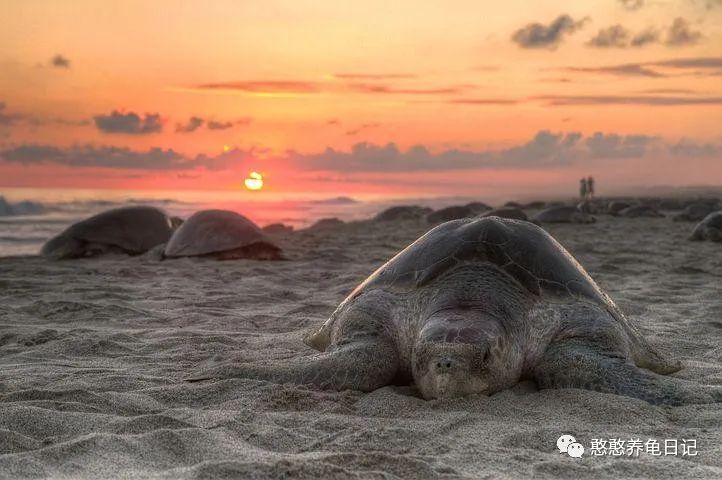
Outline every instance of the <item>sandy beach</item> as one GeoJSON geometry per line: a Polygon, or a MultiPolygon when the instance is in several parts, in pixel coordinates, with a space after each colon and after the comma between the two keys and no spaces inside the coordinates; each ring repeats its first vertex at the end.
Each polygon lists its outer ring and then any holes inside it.
{"type": "MultiPolygon", "coordinates": [[[[658,407],[636,399],[575,389],[538,391],[528,383],[490,397],[474,396],[453,400],[424,401],[413,387],[390,386],[365,394],[353,391],[327,392],[307,387],[244,379],[185,383],[184,376],[220,361],[257,362],[312,354],[300,339],[307,329],[322,322],[360,281],[429,228],[422,220],[402,223],[360,222],[278,236],[289,260],[273,262],[184,259],[160,262],[144,256],[53,262],[37,257],[0,258],[0,478],[580,478],[721,478],[722,470],[722,404],[658,407]],[[588,447],[594,439],[695,439],[697,455],[585,456],[579,459],[558,453],[555,440],[566,432],[588,447]]],[[[719,243],[686,241],[693,224],[662,218],[616,218],[602,215],[596,224],[545,226],[580,262],[657,347],[683,361],[684,368],[674,376],[707,384],[722,385],[722,260],[719,243]]]]}

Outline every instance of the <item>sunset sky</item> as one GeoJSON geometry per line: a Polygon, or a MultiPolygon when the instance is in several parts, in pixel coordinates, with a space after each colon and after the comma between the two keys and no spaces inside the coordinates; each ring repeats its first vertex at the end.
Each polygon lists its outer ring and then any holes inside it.
{"type": "Polygon", "coordinates": [[[460,1],[230,1],[70,1],[6,0],[0,6],[0,186],[13,187],[240,190],[248,173],[256,170],[265,176],[265,189],[247,195],[282,193],[466,195],[488,189],[574,189],[580,175],[595,174],[601,188],[647,185],[722,185],[722,0],[460,1]]]}

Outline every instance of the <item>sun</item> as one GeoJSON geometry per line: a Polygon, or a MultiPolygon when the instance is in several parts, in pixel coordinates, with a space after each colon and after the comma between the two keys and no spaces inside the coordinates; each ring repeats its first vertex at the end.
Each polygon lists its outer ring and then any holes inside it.
{"type": "Polygon", "coordinates": [[[247,189],[253,191],[257,191],[262,189],[264,184],[262,175],[257,172],[253,171],[248,174],[248,177],[244,180],[244,184],[247,189]]]}

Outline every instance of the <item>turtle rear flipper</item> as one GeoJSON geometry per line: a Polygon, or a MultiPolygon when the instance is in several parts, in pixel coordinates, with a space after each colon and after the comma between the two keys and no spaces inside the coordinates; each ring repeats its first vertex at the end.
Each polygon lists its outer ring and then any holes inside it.
{"type": "Polygon", "coordinates": [[[314,349],[322,352],[326,350],[331,343],[331,325],[333,322],[333,317],[322,324],[322,326],[310,331],[304,336],[303,341],[305,344],[314,349]]]}
{"type": "Polygon", "coordinates": [[[658,374],[667,375],[674,373],[682,369],[682,363],[678,360],[667,358],[662,354],[642,339],[642,341],[633,346],[632,356],[635,363],[638,367],[647,369],[658,374]]]}

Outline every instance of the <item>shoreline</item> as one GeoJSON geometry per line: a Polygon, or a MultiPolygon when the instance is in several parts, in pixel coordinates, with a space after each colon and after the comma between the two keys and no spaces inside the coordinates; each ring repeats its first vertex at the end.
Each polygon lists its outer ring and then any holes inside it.
{"type": "MultiPolygon", "coordinates": [[[[457,205],[485,203],[471,197],[462,200],[458,197],[444,197],[443,201],[439,199],[427,198],[405,203],[396,201],[390,202],[361,202],[348,197],[336,197],[323,201],[312,202],[309,206],[302,206],[286,211],[281,210],[271,214],[276,215],[256,223],[262,227],[278,223],[293,227],[295,231],[311,228],[316,221],[335,217],[346,223],[373,221],[375,216],[389,208],[412,205],[431,208],[437,210],[457,205]],[[304,219],[294,217],[300,214],[304,219]]],[[[73,223],[106,210],[137,203],[125,204],[101,203],[92,210],[83,210],[58,216],[58,212],[50,211],[46,214],[16,216],[12,215],[0,216],[0,222],[6,229],[4,236],[0,236],[0,258],[17,255],[28,255],[33,251],[39,251],[43,243],[73,223]]],[[[681,197],[677,199],[664,197],[643,197],[597,196],[592,199],[598,205],[605,205],[613,201],[650,202],[691,202],[719,197],[681,197]]],[[[510,204],[516,204],[533,214],[541,209],[533,204],[559,204],[574,205],[581,204],[582,200],[574,196],[562,197],[556,196],[557,200],[508,201],[503,204],[489,203],[494,208],[502,208],[510,204]]],[[[180,211],[172,204],[154,205],[174,216],[185,218],[200,210],[217,207],[188,204],[180,211]]],[[[221,206],[216,208],[227,209],[246,215],[252,220],[257,216],[238,206],[221,206]]],[[[660,208],[663,212],[672,212],[674,209],[660,208]]],[[[605,211],[595,212],[604,215],[605,211]]]]}

